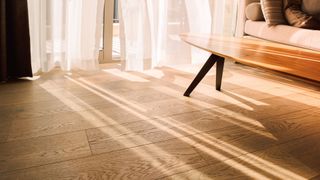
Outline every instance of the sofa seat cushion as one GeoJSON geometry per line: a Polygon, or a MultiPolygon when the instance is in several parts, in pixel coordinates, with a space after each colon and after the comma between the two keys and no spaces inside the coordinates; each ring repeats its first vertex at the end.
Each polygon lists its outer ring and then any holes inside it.
{"type": "Polygon", "coordinates": [[[320,31],[318,30],[314,30],[304,29],[286,25],[279,25],[270,27],[266,22],[260,21],[255,21],[247,20],[245,26],[245,33],[249,35],[263,39],[277,42],[295,46],[311,49],[315,50],[320,51],[320,31]]]}

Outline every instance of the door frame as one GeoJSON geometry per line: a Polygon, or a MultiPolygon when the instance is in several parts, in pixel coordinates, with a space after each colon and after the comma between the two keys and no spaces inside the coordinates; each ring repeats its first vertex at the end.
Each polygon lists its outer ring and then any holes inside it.
{"type": "Polygon", "coordinates": [[[114,0],[105,0],[104,11],[103,33],[103,49],[101,54],[100,55],[100,63],[108,63],[112,62],[112,52],[113,34],[113,24],[114,6],[114,0]]]}

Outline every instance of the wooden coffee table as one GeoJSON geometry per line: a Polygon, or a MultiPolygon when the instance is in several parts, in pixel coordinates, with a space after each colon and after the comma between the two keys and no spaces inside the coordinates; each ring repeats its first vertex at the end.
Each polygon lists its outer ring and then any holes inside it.
{"type": "Polygon", "coordinates": [[[244,64],[262,67],[299,76],[320,82],[320,52],[297,47],[272,42],[246,38],[240,38],[219,36],[199,34],[180,34],[181,39],[191,45],[199,48],[211,53],[211,55],[193,81],[184,94],[184,96],[189,96],[199,83],[216,62],[217,66],[216,77],[216,90],[221,90],[222,79],[225,59],[230,59],[244,64]]]}

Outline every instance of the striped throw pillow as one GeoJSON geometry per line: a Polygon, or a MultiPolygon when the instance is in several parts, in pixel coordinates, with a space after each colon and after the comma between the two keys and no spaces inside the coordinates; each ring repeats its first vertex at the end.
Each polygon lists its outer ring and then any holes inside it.
{"type": "Polygon", "coordinates": [[[283,9],[283,0],[261,0],[261,4],[264,17],[268,25],[272,26],[274,25],[283,24],[287,24],[284,16],[283,9]]]}

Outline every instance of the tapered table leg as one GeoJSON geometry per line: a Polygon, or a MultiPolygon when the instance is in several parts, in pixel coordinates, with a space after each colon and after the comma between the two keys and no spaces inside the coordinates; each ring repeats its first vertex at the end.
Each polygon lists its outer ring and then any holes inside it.
{"type": "Polygon", "coordinates": [[[224,62],[224,58],[216,55],[212,54],[201,69],[199,73],[198,73],[193,81],[188,88],[184,94],[184,96],[185,96],[189,97],[192,92],[204,77],[213,66],[217,61],[217,74],[216,79],[217,83],[216,85],[216,89],[219,90],[221,89],[222,78],[223,72],[224,62]]]}
{"type": "Polygon", "coordinates": [[[220,57],[217,61],[216,79],[216,90],[220,91],[221,89],[222,81],[224,66],[224,60],[225,62],[224,58],[222,58],[220,57]]]}

